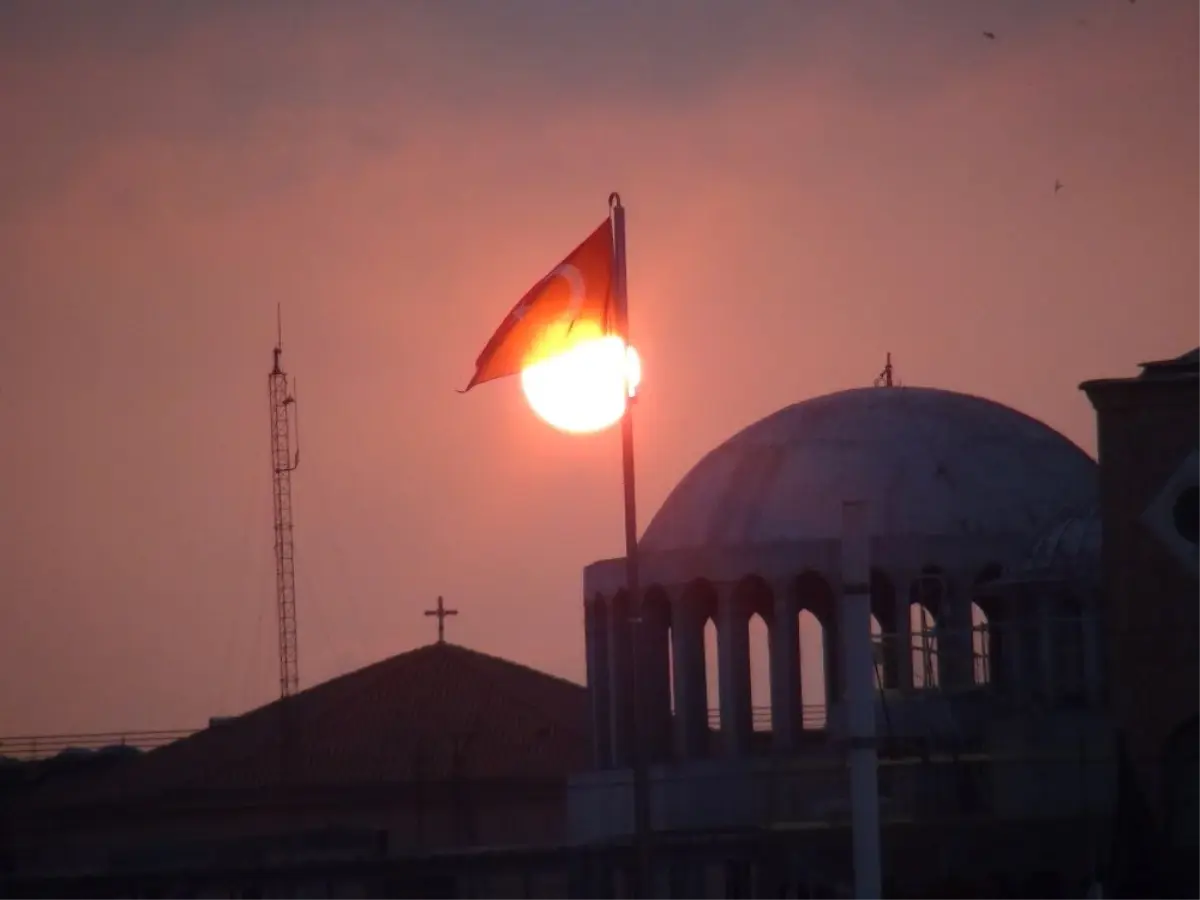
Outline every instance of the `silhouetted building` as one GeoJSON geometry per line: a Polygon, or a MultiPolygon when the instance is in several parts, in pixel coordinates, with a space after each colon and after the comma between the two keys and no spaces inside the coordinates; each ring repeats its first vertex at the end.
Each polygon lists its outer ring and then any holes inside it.
{"type": "MultiPolygon", "coordinates": [[[[174,884],[196,881],[228,891],[268,890],[261,873],[275,868],[308,867],[303,877],[295,874],[270,882],[276,895],[436,896],[464,889],[446,866],[420,866],[430,856],[484,847],[557,846],[566,829],[565,775],[583,766],[588,747],[585,690],[576,684],[454,645],[438,643],[396,656],[209,728],[122,765],[48,779],[15,797],[4,812],[10,862],[20,879],[127,875],[122,896],[134,896],[148,873],[174,884]]],[[[519,869],[507,883],[490,871],[486,894],[515,895],[523,890],[519,869]]],[[[548,895],[563,895],[566,883],[544,885],[548,895]]]]}
{"type": "Polygon", "coordinates": [[[1200,709],[1200,605],[1198,598],[1200,459],[1200,348],[1175,359],[1144,364],[1138,377],[1089,381],[1081,386],[1097,410],[1099,443],[1105,623],[1111,673],[1111,708],[1130,758],[1129,771],[1135,783],[1126,791],[1127,804],[1146,807],[1163,855],[1131,866],[1169,870],[1172,885],[1151,884],[1148,889],[1160,894],[1175,889],[1174,896],[1197,896],[1198,848],[1200,744],[1197,722],[1200,709]]]}
{"type": "MultiPolygon", "coordinates": [[[[1112,729],[1102,705],[1104,677],[1098,620],[1097,464],[1063,435],[1025,415],[986,399],[931,388],[877,387],[840,392],[790,406],[746,428],[708,454],[680,481],[644,532],[640,558],[645,597],[637,691],[643,702],[653,829],[670,833],[833,828],[843,840],[825,848],[813,838],[795,838],[790,857],[755,859],[748,878],[755,884],[851,883],[843,685],[840,534],[842,501],[865,498],[871,513],[871,602],[875,623],[882,808],[887,876],[920,892],[952,874],[976,881],[993,870],[1029,877],[1046,867],[1078,883],[1093,874],[1101,826],[1115,802],[1115,752],[1112,729]],[[771,705],[752,707],[750,621],[757,615],[765,626],[771,705]],[[718,709],[709,711],[705,626],[716,626],[718,709]],[[801,673],[824,672],[824,698],[805,707],[801,673]],[[818,641],[799,637],[805,613],[822,633],[818,641]],[[803,668],[802,655],[816,651],[821,662],[803,668]]],[[[632,834],[633,696],[623,559],[596,562],[584,572],[594,771],[572,779],[572,827],[577,837],[609,840],[632,834]]],[[[711,854],[705,865],[724,871],[727,886],[747,860],[711,854]]]]}
{"type": "MultiPolygon", "coordinates": [[[[884,879],[889,896],[1080,896],[1097,877],[1129,887],[1128,870],[1150,866],[1164,876],[1148,890],[1177,890],[1188,862],[1196,872],[1197,588],[1196,584],[1197,354],[1147,367],[1143,378],[1086,384],[1099,412],[1100,466],[1052,428],[992,401],[941,390],[887,386],[847,391],[793,405],[745,429],[704,457],[669,496],[641,538],[644,647],[636,689],[644,703],[656,896],[837,896],[852,884],[841,625],[841,503],[869,502],[884,879]],[[765,625],[771,702],[760,710],[752,703],[751,620],[765,625]],[[719,703],[710,704],[705,628],[716,628],[719,703]],[[824,686],[805,703],[805,671],[824,686]]],[[[5,806],[0,843],[11,872],[0,893],[257,896],[627,896],[633,856],[633,683],[622,560],[604,560],[584,572],[588,689],[454,645],[432,645],[346,675],[101,772],[65,774],[25,787],[5,806]]]]}

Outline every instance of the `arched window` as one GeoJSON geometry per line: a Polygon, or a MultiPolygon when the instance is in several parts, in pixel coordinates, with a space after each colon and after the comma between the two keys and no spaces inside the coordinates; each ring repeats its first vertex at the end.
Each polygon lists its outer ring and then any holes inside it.
{"type": "Polygon", "coordinates": [[[991,649],[992,645],[989,620],[982,608],[974,601],[971,605],[973,668],[972,666],[973,682],[977,685],[984,685],[992,682],[991,661],[991,649]]]}
{"type": "Polygon", "coordinates": [[[825,729],[828,707],[840,690],[841,678],[837,646],[837,622],[836,606],[832,589],[826,580],[816,572],[806,570],[795,582],[800,611],[797,627],[799,632],[804,728],[809,729],[825,729]]]}
{"type": "Polygon", "coordinates": [[[932,612],[922,602],[912,603],[910,610],[910,620],[912,639],[912,669],[913,687],[919,689],[936,688],[939,682],[938,673],[938,651],[936,629],[936,621],[932,612]]]}
{"type": "Polygon", "coordinates": [[[821,729],[825,727],[826,711],[826,681],[825,644],[824,629],[820,621],[811,611],[804,609],[799,612],[798,627],[802,675],[801,686],[803,716],[802,720],[804,729],[821,729]]]}
{"type": "Polygon", "coordinates": [[[1004,577],[1003,567],[997,563],[991,563],[981,568],[976,577],[971,611],[972,625],[973,677],[977,685],[993,685],[1004,680],[1004,674],[996,670],[1005,667],[1003,634],[1008,630],[1004,613],[1005,605],[995,591],[986,587],[1004,577]]]}
{"type": "Polygon", "coordinates": [[[706,620],[704,628],[704,646],[709,729],[718,732],[721,728],[721,713],[719,692],[720,688],[719,668],[718,630],[715,620],[711,617],[706,620]]]}
{"type": "Polygon", "coordinates": [[[761,614],[755,612],[750,615],[747,625],[750,661],[752,720],[754,731],[769,731],[773,728],[770,676],[770,646],[768,625],[761,614]]]}
{"type": "Polygon", "coordinates": [[[944,585],[940,569],[926,565],[919,578],[912,584],[910,591],[910,627],[912,638],[912,684],[915,689],[936,689],[940,682],[937,623],[942,611],[944,585]]]}
{"type": "Polygon", "coordinates": [[[1065,593],[1057,597],[1051,612],[1051,664],[1054,670],[1053,686],[1057,702],[1078,703],[1086,696],[1086,659],[1084,623],[1082,606],[1075,597],[1065,593]]]}
{"type": "Polygon", "coordinates": [[[874,686],[877,691],[884,689],[888,657],[882,625],[873,613],[870,618],[870,623],[872,643],[874,675],[874,686]]]}

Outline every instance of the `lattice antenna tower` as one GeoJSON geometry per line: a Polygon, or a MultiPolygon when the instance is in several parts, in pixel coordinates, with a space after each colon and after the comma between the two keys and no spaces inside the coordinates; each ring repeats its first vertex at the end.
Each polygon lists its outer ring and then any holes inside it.
{"type": "Polygon", "coordinates": [[[294,556],[293,511],[291,476],[299,464],[298,421],[296,417],[295,383],[282,368],[282,337],[281,312],[277,306],[277,342],[273,352],[273,366],[269,376],[269,387],[276,571],[278,628],[279,634],[280,694],[282,698],[290,697],[298,691],[298,654],[294,556]]]}

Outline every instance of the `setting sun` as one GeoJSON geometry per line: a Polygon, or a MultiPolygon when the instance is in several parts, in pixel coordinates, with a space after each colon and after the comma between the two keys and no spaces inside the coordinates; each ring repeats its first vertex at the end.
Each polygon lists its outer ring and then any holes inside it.
{"type": "Polygon", "coordinates": [[[600,431],[619,421],[625,409],[625,392],[627,385],[631,396],[635,392],[641,377],[640,359],[635,348],[626,348],[620,337],[606,336],[579,343],[562,353],[541,360],[521,371],[521,384],[528,403],[536,414],[556,429],[572,433],[586,433],[600,431]]]}

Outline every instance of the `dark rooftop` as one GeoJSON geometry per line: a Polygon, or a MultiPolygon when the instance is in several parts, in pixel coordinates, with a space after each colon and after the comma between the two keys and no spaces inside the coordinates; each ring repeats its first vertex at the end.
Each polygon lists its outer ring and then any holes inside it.
{"type": "Polygon", "coordinates": [[[421,647],[314,686],[285,701],[276,701],[91,776],[49,780],[36,791],[37,807],[99,803],[175,795],[270,788],[280,783],[285,711],[289,737],[288,782],[296,786],[331,787],[451,779],[563,778],[586,767],[588,752],[586,688],[530,668],[445,642],[421,647]]]}
{"type": "Polygon", "coordinates": [[[1188,374],[1194,374],[1200,371],[1200,347],[1176,357],[1169,359],[1139,364],[1142,369],[1141,378],[1152,378],[1188,374]]]}

